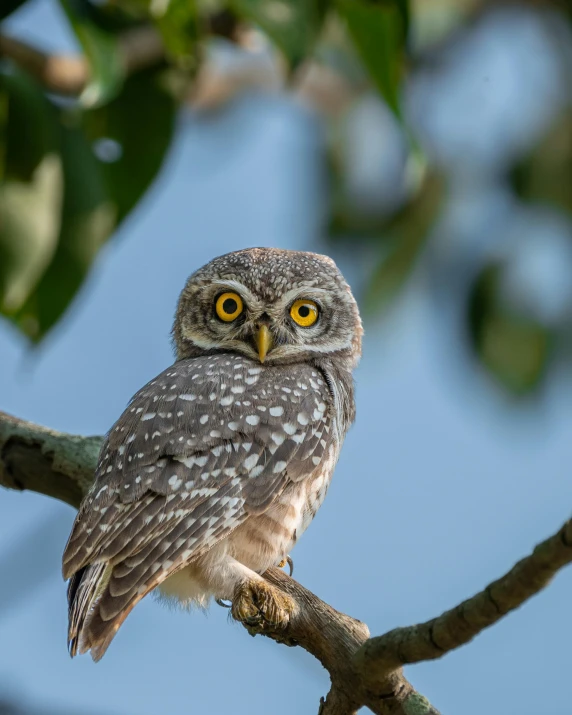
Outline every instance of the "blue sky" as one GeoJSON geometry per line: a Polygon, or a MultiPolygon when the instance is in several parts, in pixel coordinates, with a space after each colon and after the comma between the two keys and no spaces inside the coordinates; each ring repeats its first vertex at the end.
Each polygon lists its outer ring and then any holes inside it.
{"type": "MultiPolygon", "coordinates": [[[[493,397],[483,381],[470,380],[467,371],[451,369],[456,357],[437,328],[437,307],[426,300],[422,275],[388,319],[367,322],[363,360],[357,372],[358,420],[348,437],[326,503],[293,554],[297,579],[333,606],[367,622],[373,634],[435,616],[498,577],[571,515],[572,415],[570,385],[555,383],[540,409],[519,411],[493,397]]],[[[0,324],[0,408],[60,430],[86,434],[103,434],[139,387],[172,361],[169,333],[177,295],[188,275],[215,255],[247,246],[260,245],[332,251],[318,236],[323,205],[316,160],[320,135],[316,119],[282,99],[245,98],[212,118],[182,117],[178,137],[161,178],[103,253],[70,313],[35,355],[28,354],[21,338],[7,324],[0,324]]],[[[19,593],[0,614],[0,696],[62,712],[125,715],[185,714],[191,712],[314,713],[329,684],[326,673],[307,653],[249,636],[217,606],[208,614],[172,611],[147,598],[129,617],[102,662],[94,665],[87,656],[71,661],[67,655],[65,586],[60,577],[60,556],[74,515],[71,508],[34,494],[2,491],[0,495],[0,563],[23,544],[21,556],[4,572],[0,592],[19,593]]],[[[517,712],[521,715],[568,713],[571,571],[565,571],[539,596],[468,645],[441,660],[408,668],[410,680],[444,713],[517,712]]],[[[40,0],[13,22],[14,30],[63,48],[69,41],[52,2],[40,0]]],[[[339,252],[333,254],[354,285],[361,266],[356,260],[339,252]]]]}

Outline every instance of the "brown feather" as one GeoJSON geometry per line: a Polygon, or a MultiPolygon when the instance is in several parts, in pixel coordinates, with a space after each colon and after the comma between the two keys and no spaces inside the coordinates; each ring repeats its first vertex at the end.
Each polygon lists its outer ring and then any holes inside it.
{"type": "Polygon", "coordinates": [[[126,616],[144,595],[231,533],[250,515],[263,513],[279,496],[287,485],[313,470],[330,445],[331,400],[324,381],[309,365],[290,365],[282,383],[279,368],[264,372],[259,365],[237,355],[220,355],[179,361],[140,390],[110,432],[102,450],[94,485],[81,507],[64,554],[64,576],[70,577],[70,653],[91,651],[95,660],[102,656],[126,616]],[[289,392],[277,391],[280,384],[292,384],[289,392]]]}

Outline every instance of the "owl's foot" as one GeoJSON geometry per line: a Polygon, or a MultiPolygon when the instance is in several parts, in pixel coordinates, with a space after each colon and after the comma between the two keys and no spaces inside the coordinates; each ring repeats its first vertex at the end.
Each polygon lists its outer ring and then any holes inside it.
{"type": "Polygon", "coordinates": [[[289,576],[292,576],[294,568],[294,564],[292,559],[289,555],[287,557],[280,561],[277,566],[279,568],[283,568],[287,563],[289,567],[289,576]]]}
{"type": "Polygon", "coordinates": [[[291,615],[294,610],[294,602],[284,593],[264,580],[250,580],[242,583],[237,589],[232,602],[231,613],[234,619],[244,624],[252,634],[262,632],[266,629],[281,629],[287,626],[291,615]]]}

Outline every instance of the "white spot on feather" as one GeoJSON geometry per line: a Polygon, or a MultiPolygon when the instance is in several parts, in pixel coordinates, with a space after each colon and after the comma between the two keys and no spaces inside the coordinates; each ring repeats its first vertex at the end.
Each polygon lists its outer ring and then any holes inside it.
{"type": "Polygon", "coordinates": [[[252,454],[244,460],[243,464],[246,470],[249,471],[256,465],[259,459],[259,455],[257,454],[252,454]]]}

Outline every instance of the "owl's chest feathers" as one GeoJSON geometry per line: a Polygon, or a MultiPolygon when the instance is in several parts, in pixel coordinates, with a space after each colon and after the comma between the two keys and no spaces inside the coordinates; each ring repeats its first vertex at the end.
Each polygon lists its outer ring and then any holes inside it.
{"type": "MultiPolygon", "coordinates": [[[[245,502],[244,513],[240,523],[205,554],[167,579],[160,587],[161,592],[180,601],[206,603],[210,597],[229,598],[241,568],[261,574],[287,557],[324,501],[345,434],[354,416],[353,385],[349,372],[335,369],[327,359],[315,365],[263,368],[240,362],[240,370],[234,369],[239,360],[228,358],[229,365],[214,365],[207,370],[209,403],[217,405],[216,417],[220,422],[215,431],[206,432],[207,449],[214,450],[208,443],[225,437],[225,424],[233,430],[233,442],[226,442],[239,461],[232,463],[232,470],[239,473],[245,502]],[[263,480],[257,497],[257,480],[267,479],[283,470],[285,479],[276,480],[274,500],[266,501],[263,480]],[[264,458],[272,471],[260,472],[258,462],[251,454],[252,445],[264,445],[264,458]],[[278,456],[280,448],[285,457],[278,456]]],[[[194,411],[186,417],[192,427],[191,440],[200,438],[195,421],[211,423],[207,406],[195,407],[197,401],[191,401],[194,411]]]]}
{"type": "Polygon", "coordinates": [[[260,573],[284,559],[290,552],[299,538],[309,525],[323,501],[330,483],[336,458],[333,454],[313,473],[301,481],[289,484],[269,509],[262,514],[251,516],[228,537],[229,553],[239,561],[253,570],[260,573]]]}
{"type": "Polygon", "coordinates": [[[187,606],[194,604],[207,607],[210,597],[229,598],[220,592],[216,572],[223,571],[226,558],[231,557],[249,569],[261,574],[270,567],[278,565],[290,552],[297,540],[312,520],[323,501],[329,486],[339,451],[332,449],[324,463],[304,480],[289,485],[265,513],[258,515],[252,515],[227,537],[214,546],[205,557],[174,574],[159,587],[158,596],[170,602],[177,602],[187,606]]]}

